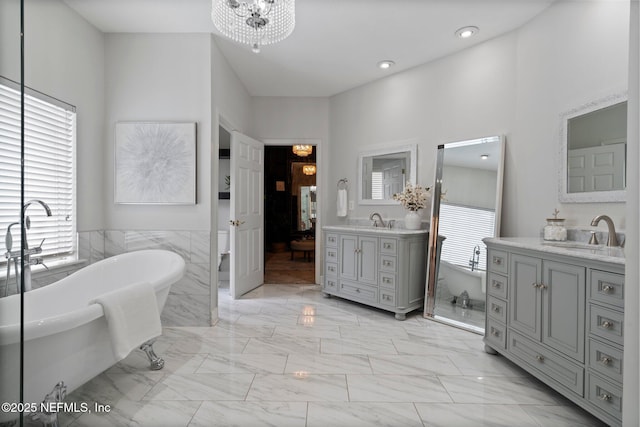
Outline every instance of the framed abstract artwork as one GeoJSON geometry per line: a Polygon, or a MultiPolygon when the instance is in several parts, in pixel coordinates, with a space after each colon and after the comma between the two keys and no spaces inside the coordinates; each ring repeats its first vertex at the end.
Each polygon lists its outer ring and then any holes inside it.
{"type": "Polygon", "coordinates": [[[120,204],[196,204],[196,122],[117,122],[115,128],[115,165],[114,202],[120,204]]]}

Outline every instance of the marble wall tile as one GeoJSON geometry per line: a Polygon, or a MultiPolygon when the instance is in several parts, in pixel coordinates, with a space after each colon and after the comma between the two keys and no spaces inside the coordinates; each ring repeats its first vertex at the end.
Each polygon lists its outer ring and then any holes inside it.
{"type": "Polygon", "coordinates": [[[197,295],[210,295],[209,270],[209,264],[199,264],[187,263],[184,277],[179,281],[171,286],[170,293],[176,295],[180,294],[197,295]]]}
{"type": "Polygon", "coordinates": [[[191,262],[190,249],[190,231],[127,231],[125,235],[125,247],[127,252],[146,249],[164,249],[172,251],[182,256],[186,262],[191,262]]]}
{"type": "Polygon", "coordinates": [[[90,232],[90,255],[89,259],[91,263],[96,262],[105,258],[105,232],[102,230],[90,232]]]}
{"type": "Polygon", "coordinates": [[[125,231],[113,230],[104,230],[104,257],[110,257],[116,255],[121,254],[126,252],[125,235],[125,231]]]}
{"type": "Polygon", "coordinates": [[[161,321],[164,326],[209,326],[210,320],[209,298],[204,298],[200,295],[191,295],[187,294],[179,295],[170,294],[168,297],[161,315],[161,321]]]}
{"type": "Polygon", "coordinates": [[[210,233],[207,231],[190,231],[190,258],[192,263],[210,264],[210,253],[211,252],[210,245],[210,233]]]}
{"type": "Polygon", "coordinates": [[[78,258],[83,259],[90,260],[91,254],[91,234],[90,230],[85,232],[78,232],[78,258]]]}

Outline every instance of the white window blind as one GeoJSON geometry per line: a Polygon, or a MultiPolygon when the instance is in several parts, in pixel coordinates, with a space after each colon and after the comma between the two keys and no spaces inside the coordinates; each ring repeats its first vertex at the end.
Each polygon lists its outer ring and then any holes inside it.
{"type": "Polygon", "coordinates": [[[486,270],[486,247],[482,241],[483,238],[494,236],[495,213],[491,210],[444,203],[440,204],[439,228],[438,234],[447,237],[442,244],[441,259],[456,265],[469,266],[469,262],[472,258],[475,246],[479,246],[481,252],[478,267],[486,270]],[[468,223],[470,227],[459,227],[460,223],[468,223]]]}
{"type": "Polygon", "coordinates": [[[379,171],[374,171],[371,173],[372,179],[372,187],[371,191],[373,200],[381,200],[384,198],[383,191],[383,173],[379,171]]]}
{"type": "MultiPolygon", "coordinates": [[[[27,232],[29,247],[36,247],[44,239],[42,256],[65,256],[76,251],[75,199],[75,167],[76,113],[74,107],[34,91],[25,89],[25,165],[24,200],[40,199],[52,209],[52,216],[47,217],[44,209],[39,204],[33,203],[26,212],[31,222],[31,228],[27,232]]],[[[21,136],[19,87],[13,82],[0,77],[0,233],[4,236],[9,225],[15,222],[20,222],[21,204],[20,192],[21,136]]],[[[13,251],[19,250],[21,238],[19,224],[11,228],[13,239],[13,251]]]]}

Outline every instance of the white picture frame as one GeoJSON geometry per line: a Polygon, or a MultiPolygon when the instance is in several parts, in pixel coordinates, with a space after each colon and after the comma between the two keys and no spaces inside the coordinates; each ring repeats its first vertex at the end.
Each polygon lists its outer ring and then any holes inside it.
{"type": "Polygon", "coordinates": [[[116,204],[153,204],[186,205],[196,204],[196,150],[197,124],[193,122],[117,122],[115,126],[115,147],[114,200],[116,204]]]}

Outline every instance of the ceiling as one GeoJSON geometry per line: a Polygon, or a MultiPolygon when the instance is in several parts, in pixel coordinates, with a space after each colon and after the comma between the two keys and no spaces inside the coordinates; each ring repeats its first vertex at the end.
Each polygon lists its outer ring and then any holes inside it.
{"type": "Polygon", "coordinates": [[[213,33],[220,50],[252,96],[330,96],[453,53],[517,28],[537,15],[556,0],[297,0],[296,5],[296,27],[290,37],[275,45],[264,46],[259,54],[254,54],[249,46],[236,44],[222,37],[211,22],[211,0],[63,0],[67,4],[104,33],[213,33]],[[454,34],[457,29],[470,25],[477,26],[481,30],[471,39],[460,39],[454,34]],[[389,70],[382,71],[375,65],[383,59],[391,59],[397,64],[389,70]]]}

